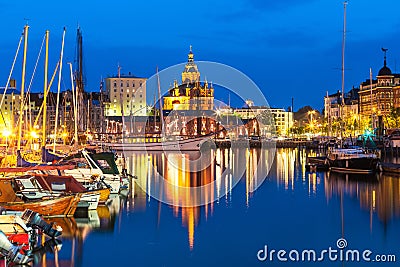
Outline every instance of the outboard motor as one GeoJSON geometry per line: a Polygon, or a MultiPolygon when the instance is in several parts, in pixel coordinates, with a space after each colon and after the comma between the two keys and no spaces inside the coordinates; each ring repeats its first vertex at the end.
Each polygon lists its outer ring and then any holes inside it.
{"type": "Polygon", "coordinates": [[[53,225],[52,223],[50,224],[43,220],[39,214],[39,213],[33,211],[28,209],[26,209],[22,215],[21,217],[25,222],[27,225],[33,228],[41,229],[45,234],[52,238],[55,238],[61,235],[62,233],[52,227],[53,225]]]}
{"type": "Polygon", "coordinates": [[[32,260],[27,256],[23,255],[19,253],[20,249],[19,247],[14,245],[10,242],[5,234],[0,229],[0,254],[1,254],[6,257],[8,261],[18,264],[26,264],[32,260]]]}

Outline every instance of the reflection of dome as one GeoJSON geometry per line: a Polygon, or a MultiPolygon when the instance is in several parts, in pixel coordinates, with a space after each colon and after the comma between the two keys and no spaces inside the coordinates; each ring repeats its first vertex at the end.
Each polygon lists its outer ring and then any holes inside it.
{"type": "Polygon", "coordinates": [[[392,73],[390,69],[390,68],[387,67],[385,63],[385,66],[380,69],[378,75],[379,76],[392,75],[392,73]]]}

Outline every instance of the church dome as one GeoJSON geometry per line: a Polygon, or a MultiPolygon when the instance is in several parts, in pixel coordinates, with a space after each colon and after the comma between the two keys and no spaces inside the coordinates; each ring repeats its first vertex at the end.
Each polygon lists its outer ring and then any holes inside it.
{"type": "Polygon", "coordinates": [[[386,65],[382,67],[379,71],[378,76],[381,76],[392,75],[392,73],[390,69],[390,67],[389,69],[386,65]]]}

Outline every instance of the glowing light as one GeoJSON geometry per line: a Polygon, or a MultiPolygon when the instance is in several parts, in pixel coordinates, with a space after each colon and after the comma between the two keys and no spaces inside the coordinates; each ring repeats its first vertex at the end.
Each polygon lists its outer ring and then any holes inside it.
{"type": "Polygon", "coordinates": [[[39,137],[37,133],[35,132],[37,131],[31,131],[30,134],[32,138],[38,138],[39,137]]]}
{"type": "Polygon", "coordinates": [[[9,137],[11,135],[11,131],[8,129],[3,129],[2,134],[4,137],[9,137]]]}

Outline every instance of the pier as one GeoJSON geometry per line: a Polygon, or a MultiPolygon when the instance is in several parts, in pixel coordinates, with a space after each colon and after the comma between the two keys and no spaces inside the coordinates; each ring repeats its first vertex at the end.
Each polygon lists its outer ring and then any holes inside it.
{"type": "Polygon", "coordinates": [[[276,148],[295,148],[297,147],[309,149],[324,149],[325,145],[314,141],[304,140],[279,140],[275,141],[265,140],[228,140],[216,139],[214,141],[217,148],[243,147],[260,148],[263,143],[267,146],[272,146],[275,144],[276,148]]]}

